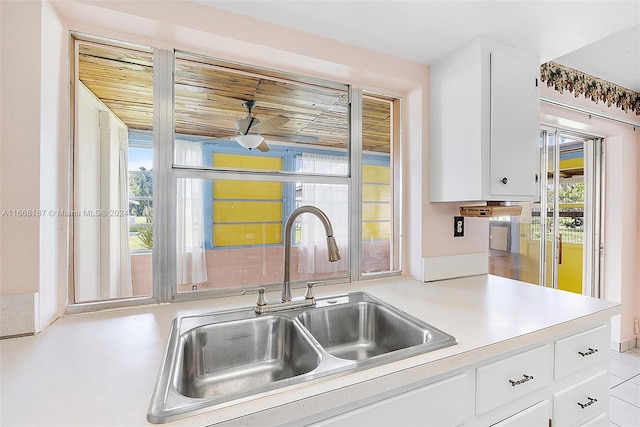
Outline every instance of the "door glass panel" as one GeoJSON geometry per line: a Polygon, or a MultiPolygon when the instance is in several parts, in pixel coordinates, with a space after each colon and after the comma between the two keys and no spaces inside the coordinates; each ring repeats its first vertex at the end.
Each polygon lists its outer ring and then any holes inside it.
{"type": "Polygon", "coordinates": [[[583,268],[585,185],[584,160],[584,152],[585,140],[561,136],[559,138],[558,193],[558,222],[557,267],[558,271],[557,286],[560,289],[582,294],[583,268]]]}
{"type": "Polygon", "coordinates": [[[541,182],[541,201],[534,203],[517,203],[523,207],[521,216],[491,218],[489,225],[489,273],[518,280],[577,293],[582,293],[585,213],[585,140],[551,132],[543,132],[540,139],[541,158],[546,159],[546,163],[541,164],[541,176],[547,176],[541,182]],[[541,257],[546,261],[541,264],[541,257]]]}

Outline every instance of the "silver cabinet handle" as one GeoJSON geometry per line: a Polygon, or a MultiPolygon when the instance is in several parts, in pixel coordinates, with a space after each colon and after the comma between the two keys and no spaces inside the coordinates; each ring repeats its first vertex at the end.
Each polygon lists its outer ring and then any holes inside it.
{"type": "Polygon", "coordinates": [[[584,403],[577,402],[577,404],[582,408],[580,409],[584,409],[589,406],[598,401],[597,400],[597,399],[589,397],[588,398],[588,402],[583,404],[584,403]]]}
{"type": "Polygon", "coordinates": [[[587,352],[580,352],[579,350],[578,354],[579,354],[583,357],[591,355],[599,351],[597,350],[599,349],[590,348],[589,347],[587,352]]]}
{"type": "Polygon", "coordinates": [[[523,378],[519,380],[516,381],[509,379],[509,381],[513,387],[514,386],[519,385],[531,380],[535,377],[524,374],[523,373],[523,378]]]}

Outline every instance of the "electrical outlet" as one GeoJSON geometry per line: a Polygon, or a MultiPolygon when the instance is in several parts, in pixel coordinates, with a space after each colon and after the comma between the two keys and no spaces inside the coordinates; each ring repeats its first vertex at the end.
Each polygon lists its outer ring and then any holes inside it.
{"type": "Polygon", "coordinates": [[[454,216],[454,237],[463,237],[464,235],[464,217],[460,216],[454,216]]]}
{"type": "Polygon", "coordinates": [[[639,318],[634,318],[634,334],[640,334],[640,325],[639,318]]]}

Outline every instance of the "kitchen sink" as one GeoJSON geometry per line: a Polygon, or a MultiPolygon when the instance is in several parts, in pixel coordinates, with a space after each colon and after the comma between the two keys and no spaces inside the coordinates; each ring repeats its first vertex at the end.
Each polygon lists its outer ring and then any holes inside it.
{"type": "Polygon", "coordinates": [[[298,317],[302,324],[329,354],[340,358],[354,360],[362,360],[393,351],[426,343],[432,338],[429,327],[411,319],[378,303],[362,301],[304,311],[298,317]]]}
{"type": "Polygon", "coordinates": [[[211,410],[213,406],[255,394],[340,373],[353,372],[457,344],[454,337],[363,292],[356,292],[345,295],[316,299],[316,306],[258,315],[253,308],[174,318],[167,347],[149,409],[147,419],[154,423],[164,423],[211,410]]]}
{"type": "Polygon", "coordinates": [[[314,344],[295,322],[288,318],[280,316],[261,317],[207,325],[196,328],[184,334],[180,339],[176,373],[174,378],[176,391],[184,396],[196,398],[213,398],[241,393],[273,383],[277,381],[306,373],[316,368],[321,360],[321,354],[314,344]]]}

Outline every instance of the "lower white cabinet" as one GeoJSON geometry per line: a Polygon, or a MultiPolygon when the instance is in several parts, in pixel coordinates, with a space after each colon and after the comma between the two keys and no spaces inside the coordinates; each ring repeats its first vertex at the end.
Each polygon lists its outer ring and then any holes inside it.
{"type": "Polygon", "coordinates": [[[324,426],[343,426],[347,427],[364,426],[455,426],[463,424],[468,416],[468,409],[461,401],[460,397],[465,395],[468,385],[467,373],[463,373],[447,379],[386,399],[322,421],[312,425],[317,427],[324,426]]]}
{"type": "Polygon", "coordinates": [[[549,423],[551,406],[550,401],[547,399],[514,415],[500,422],[493,425],[492,427],[511,427],[534,426],[547,426],[549,423]]]}
{"type": "Polygon", "coordinates": [[[521,350],[486,360],[451,372],[449,378],[393,395],[376,402],[346,402],[342,408],[346,412],[336,416],[336,410],[327,413],[327,418],[313,425],[318,426],[465,426],[534,426],[547,427],[608,426],[609,386],[608,359],[609,324],[600,324],[539,342],[521,350]]]}

